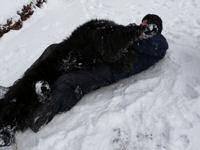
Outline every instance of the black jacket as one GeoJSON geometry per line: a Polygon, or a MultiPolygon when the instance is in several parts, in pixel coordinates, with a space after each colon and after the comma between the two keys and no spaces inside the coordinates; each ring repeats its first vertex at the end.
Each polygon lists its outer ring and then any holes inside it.
{"type": "Polygon", "coordinates": [[[115,76],[115,80],[119,80],[126,77],[133,75],[142,71],[148,68],[153,65],[164,57],[168,48],[168,44],[166,40],[162,34],[157,34],[149,38],[137,41],[130,45],[131,46],[127,49],[130,51],[136,52],[137,58],[137,59],[131,62],[130,60],[129,64],[131,67],[129,71],[119,74],[116,73],[115,76]]]}

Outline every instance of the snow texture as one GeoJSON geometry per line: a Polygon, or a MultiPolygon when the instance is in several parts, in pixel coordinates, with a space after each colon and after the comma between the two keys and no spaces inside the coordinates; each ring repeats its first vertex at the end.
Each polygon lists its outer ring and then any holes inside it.
{"type": "Polygon", "coordinates": [[[0,24],[2,24],[6,23],[7,19],[11,19],[12,17],[12,20],[16,20],[20,18],[19,17],[17,14],[17,11],[20,11],[23,7],[25,5],[30,4],[30,2],[36,3],[35,2],[37,1],[35,0],[1,0],[0,3],[1,4],[0,7],[0,24]]]}
{"type": "Polygon", "coordinates": [[[5,87],[0,86],[0,99],[4,97],[5,93],[7,92],[7,88],[5,87]]]}
{"type": "MultiPolygon", "coordinates": [[[[138,1],[132,0],[67,0],[50,0],[42,9],[38,9],[29,20],[25,22],[23,28],[18,31],[11,31],[0,39],[0,85],[8,86],[21,76],[26,69],[37,59],[48,45],[62,41],[66,37],[79,25],[92,18],[102,18],[111,19],[119,23],[124,24],[135,23],[139,24],[143,16],[149,13],[155,13],[162,17],[164,25],[163,33],[169,43],[169,49],[165,58],[160,62],[146,71],[107,87],[105,87],[86,95],[82,99],[71,111],[58,115],[47,125],[42,128],[38,133],[33,133],[30,129],[23,133],[20,132],[16,134],[16,144],[12,146],[4,148],[0,148],[0,150],[50,150],[114,150],[199,150],[200,128],[200,65],[200,4],[198,0],[142,0],[138,1]]],[[[4,9],[0,9],[2,15],[4,9]]]]}

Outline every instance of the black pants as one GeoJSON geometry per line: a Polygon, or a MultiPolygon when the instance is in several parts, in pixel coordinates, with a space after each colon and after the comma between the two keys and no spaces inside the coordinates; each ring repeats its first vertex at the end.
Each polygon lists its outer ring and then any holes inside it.
{"type": "Polygon", "coordinates": [[[34,120],[31,126],[30,126],[33,131],[37,132],[42,125],[48,123],[56,114],[69,110],[81,99],[84,94],[86,94],[91,91],[110,84],[113,83],[113,76],[111,70],[108,66],[100,66],[92,70],[88,70],[72,72],[70,73],[64,74],[57,79],[55,83],[50,87],[52,91],[50,100],[46,102],[39,107],[34,115],[33,120],[34,120]]]}

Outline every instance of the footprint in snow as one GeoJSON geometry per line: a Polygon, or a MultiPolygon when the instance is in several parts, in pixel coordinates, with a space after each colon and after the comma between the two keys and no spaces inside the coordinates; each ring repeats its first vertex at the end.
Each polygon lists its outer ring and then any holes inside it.
{"type": "Polygon", "coordinates": [[[117,128],[113,130],[114,132],[114,138],[112,140],[113,149],[116,150],[126,150],[127,148],[127,146],[129,143],[128,133],[125,131],[119,128],[117,128]]]}

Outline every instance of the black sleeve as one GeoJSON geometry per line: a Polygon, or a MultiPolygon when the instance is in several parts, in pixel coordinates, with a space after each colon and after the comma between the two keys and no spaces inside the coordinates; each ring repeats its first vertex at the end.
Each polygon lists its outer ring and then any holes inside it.
{"type": "Polygon", "coordinates": [[[138,52],[145,55],[158,57],[162,57],[165,53],[168,48],[168,44],[166,40],[162,35],[158,34],[154,36],[153,37],[141,40],[134,43],[133,43],[132,47],[138,52]]]}

